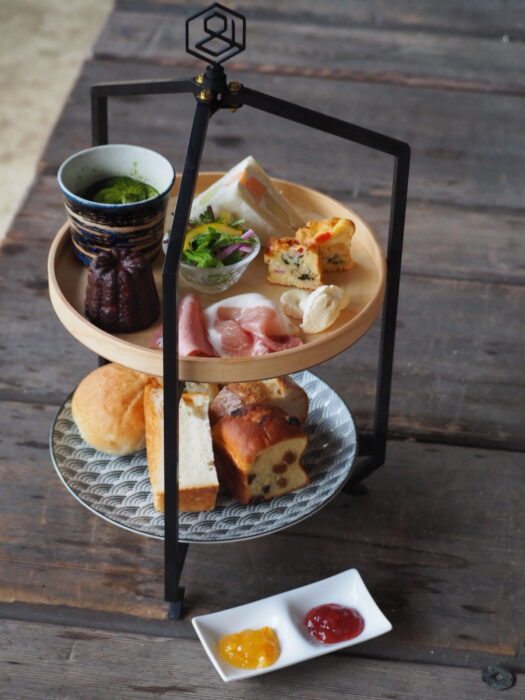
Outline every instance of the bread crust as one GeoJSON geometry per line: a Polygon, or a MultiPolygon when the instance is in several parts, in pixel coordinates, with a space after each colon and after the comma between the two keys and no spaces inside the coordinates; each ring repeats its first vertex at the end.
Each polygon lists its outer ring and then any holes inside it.
{"type": "Polygon", "coordinates": [[[306,421],[308,413],[308,397],[306,393],[297,383],[287,376],[283,376],[259,381],[231,383],[224,386],[212,402],[210,408],[210,418],[213,425],[222,417],[230,414],[245,405],[256,404],[263,406],[275,406],[285,411],[288,415],[297,417],[302,424],[306,421]]]}
{"type": "MultiPolygon", "coordinates": [[[[179,491],[179,512],[193,512],[198,511],[213,510],[215,506],[217,494],[217,487],[212,486],[206,487],[198,487],[187,489],[183,489],[179,491]]],[[[154,505],[155,509],[161,512],[165,512],[165,494],[160,492],[154,493],[154,505]]]]}
{"type": "Polygon", "coordinates": [[[158,410],[158,404],[154,396],[163,390],[157,381],[152,381],[145,387],[144,396],[144,407],[146,442],[147,463],[154,504],[154,508],[159,511],[164,512],[163,459],[163,427],[162,423],[163,417],[158,410]]]}
{"type": "Polygon", "coordinates": [[[244,472],[248,472],[257,454],[276,443],[289,439],[307,437],[301,427],[292,422],[283,410],[275,407],[266,407],[256,404],[251,404],[240,409],[233,415],[223,417],[214,427],[212,431],[212,438],[233,457],[237,466],[244,472]]]}
{"type": "MultiPolygon", "coordinates": [[[[165,512],[164,469],[164,419],[162,383],[154,379],[146,386],[144,394],[144,409],[146,429],[146,444],[148,468],[155,509],[161,512],[165,512]]],[[[209,510],[214,509],[218,490],[218,483],[197,486],[179,487],[179,512],[187,512],[209,510]]],[[[183,394],[181,399],[191,401],[193,397],[203,395],[196,392],[183,394]]]]}
{"type": "Polygon", "coordinates": [[[127,455],[143,449],[145,445],[145,427],[143,405],[144,389],[150,379],[148,375],[129,369],[115,363],[109,363],[94,370],[82,380],[73,394],[72,403],[72,415],[82,437],[90,446],[100,451],[117,456],[127,455]]]}
{"type": "MultiPolygon", "coordinates": [[[[285,445],[291,441],[300,448],[295,450],[294,461],[306,448],[307,437],[297,419],[291,418],[279,408],[251,404],[240,409],[233,415],[222,417],[212,430],[212,434],[220,483],[228,488],[241,503],[247,503],[255,497],[269,498],[276,494],[270,492],[266,495],[259,494],[255,495],[250,488],[250,478],[253,473],[252,469],[258,457],[279,444],[285,445]]],[[[308,484],[308,476],[299,464],[295,464],[294,471],[296,478],[289,488],[281,487],[279,495],[308,484]]]]}

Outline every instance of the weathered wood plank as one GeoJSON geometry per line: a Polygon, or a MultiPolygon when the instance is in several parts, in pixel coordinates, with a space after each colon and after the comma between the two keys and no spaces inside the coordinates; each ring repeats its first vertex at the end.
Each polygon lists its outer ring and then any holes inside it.
{"type": "MultiPolygon", "coordinates": [[[[335,91],[333,82],[320,79],[288,78],[239,73],[233,75],[249,86],[354,122],[407,141],[412,145],[413,159],[409,191],[410,201],[447,204],[477,210],[494,208],[494,215],[507,209],[522,211],[525,167],[525,135],[521,127],[522,102],[520,97],[501,97],[496,100],[490,95],[465,93],[460,100],[454,92],[381,85],[349,84],[335,91]],[[505,129],[493,127],[505,123],[505,129]]],[[[391,190],[392,158],[244,107],[234,115],[227,111],[218,113],[211,122],[202,165],[203,169],[225,169],[251,152],[274,175],[308,184],[346,200],[364,197],[389,198],[391,190]]],[[[170,158],[180,173],[195,103],[190,96],[115,99],[110,106],[110,140],[114,142],[133,142],[159,150],[170,158]]],[[[171,68],[128,62],[124,63],[95,61],[87,63],[44,154],[42,166],[53,170],[72,152],[89,145],[89,86],[95,82],[127,79],[176,77],[171,68]]]]}
{"type": "MultiPolygon", "coordinates": [[[[525,94],[522,66],[525,59],[525,45],[521,42],[502,43],[501,37],[486,38],[386,29],[382,27],[356,27],[345,23],[320,27],[318,21],[308,23],[299,17],[297,22],[281,21],[279,17],[268,21],[250,17],[248,12],[248,39],[246,51],[228,63],[228,71],[240,70],[274,74],[299,75],[362,82],[372,82],[513,94],[525,94]]],[[[184,28],[182,22],[174,20],[172,13],[117,11],[111,14],[94,48],[95,57],[104,60],[137,60],[183,67],[198,73],[202,68],[202,61],[190,57],[185,50],[184,28]]]]}
{"type": "MultiPolygon", "coordinates": [[[[521,420],[523,407],[523,335],[518,323],[523,303],[523,287],[485,283],[489,280],[524,283],[518,243],[523,187],[522,99],[447,92],[301,78],[238,74],[249,86],[301,102],[407,140],[415,147],[405,267],[412,275],[403,281],[392,417],[394,434],[524,449],[521,420]],[[447,256],[454,259],[449,274],[470,282],[435,278],[447,276],[447,256]]],[[[190,636],[190,616],[245,602],[357,566],[394,626],[393,633],[359,648],[356,653],[400,660],[437,658],[444,664],[512,663],[519,668],[524,620],[523,454],[396,442],[390,444],[387,465],[369,480],[370,494],[355,498],[342,494],[318,516],[272,538],[232,545],[191,547],[182,581],[187,587],[187,615],[175,634],[190,636]]],[[[95,357],[70,338],[53,317],[46,297],[45,260],[49,238],[63,218],[60,196],[49,205],[52,178],[43,177],[21,213],[2,252],[2,310],[6,319],[1,397],[19,400],[2,404],[0,415],[0,600],[5,604],[81,609],[92,616],[119,613],[155,621],[162,620],[162,545],[114,528],[82,509],[61,486],[50,465],[46,440],[55,405],[93,364],[95,357]]],[[[2,692],[7,698],[86,697],[103,694],[113,697],[224,697],[225,690],[196,642],[16,622],[3,624],[2,692]]],[[[525,36],[521,7],[515,2],[480,0],[474,8],[469,2],[356,3],[331,0],[316,7],[311,0],[281,6],[253,0],[253,27],[282,25],[295,36],[296,55],[288,48],[287,67],[296,73],[311,66],[304,42],[312,25],[324,23],[323,32],[336,40],[345,21],[356,45],[345,57],[351,71],[341,79],[400,80],[379,74],[379,63],[365,57],[363,75],[357,74],[358,53],[371,45],[370,25],[379,27],[374,45],[390,51],[408,76],[407,51],[418,57],[431,47],[461,57],[457,35],[476,36],[488,59],[482,82],[491,88],[507,66],[498,89],[509,90],[521,79],[512,66],[521,49],[513,40],[525,36]],[[501,32],[510,34],[510,44],[497,44],[501,32]],[[426,32],[427,47],[410,28],[426,32]],[[300,27],[293,26],[300,7],[300,27]]],[[[384,232],[391,164],[355,149],[345,151],[264,116],[242,110],[235,116],[218,114],[211,129],[204,167],[224,169],[256,147],[255,154],[273,174],[310,184],[363,207],[384,232]]],[[[227,687],[230,697],[309,697],[490,698],[495,693],[481,684],[478,670],[361,660],[352,652],[264,677],[258,681],[227,687]]],[[[112,106],[112,139],[148,144],[182,163],[194,101],[159,99],[121,101],[112,106]]],[[[48,147],[42,168],[51,173],[66,155],[88,144],[88,84],[102,80],[173,76],[169,66],[97,61],[88,64],[48,147]]],[[[342,376],[350,378],[341,391],[364,428],[371,419],[377,328],[358,346],[318,370],[340,388],[342,376]]],[[[146,19],[149,36],[135,19],[135,32],[153,43],[143,53],[168,52],[168,35],[153,29],[149,14],[158,10],[157,20],[179,22],[187,4],[120,0],[119,6],[146,19]]],[[[447,81],[467,78],[479,59],[466,57],[458,71],[444,61],[438,70],[447,81]]],[[[522,697],[523,677],[505,697],[522,697]]],[[[336,61],[325,51],[322,63],[336,70],[336,61]]],[[[424,62],[416,75],[425,77],[432,67],[424,62]]]]}
{"type": "MultiPolygon", "coordinates": [[[[431,277],[449,277],[468,280],[503,282],[522,285],[525,281],[525,266],[519,254],[523,233],[523,215],[489,210],[472,210],[443,205],[409,201],[407,212],[403,253],[403,273],[424,275],[431,277]]],[[[384,202],[369,200],[358,200],[350,204],[373,226],[385,245],[389,219],[389,205],[384,202]]]]}
{"type": "MultiPolygon", "coordinates": [[[[36,240],[46,241],[50,243],[54,235],[66,220],[66,213],[63,201],[63,197],[58,187],[55,174],[46,176],[36,176],[26,196],[14,217],[7,235],[6,240],[2,245],[8,244],[7,252],[3,251],[4,255],[10,256],[9,251],[21,250],[20,245],[25,245],[25,255],[29,258],[31,241],[36,240]]],[[[3,258],[3,264],[7,262],[7,258],[3,258]]]]}
{"type": "MultiPolygon", "coordinates": [[[[525,607],[523,573],[525,546],[522,482],[525,455],[403,442],[390,442],[387,465],[369,479],[369,494],[357,497],[341,494],[317,516],[291,529],[266,538],[229,545],[190,546],[183,576],[189,617],[254,600],[317,580],[351,567],[358,567],[376,600],[395,627],[389,636],[367,644],[365,652],[390,658],[413,659],[415,654],[438,655],[447,663],[471,665],[470,654],[488,661],[513,659],[519,650],[525,607]]],[[[15,403],[3,404],[2,423],[10,426],[10,433],[3,429],[0,472],[0,602],[79,608],[94,611],[116,613],[160,620],[167,614],[162,598],[163,544],[113,527],[81,507],[61,485],[50,464],[45,437],[54,412],[54,407],[15,403]]]]}
{"type": "MultiPolygon", "coordinates": [[[[517,321],[525,302],[525,287],[408,276],[402,282],[390,428],[393,434],[460,443],[523,449],[525,442],[522,427],[524,372],[520,348],[524,345],[523,328],[517,321]]],[[[66,332],[52,313],[47,293],[45,265],[48,243],[40,240],[32,240],[29,258],[25,248],[10,248],[0,284],[0,303],[4,317],[10,319],[4,328],[1,364],[4,369],[0,384],[0,398],[59,404],[82,377],[95,366],[95,357],[66,332]]],[[[338,389],[354,411],[359,427],[368,428],[372,417],[378,341],[377,324],[364,339],[337,357],[317,368],[319,374],[338,389]]]]}
{"type": "MultiPolygon", "coordinates": [[[[489,700],[495,693],[483,684],[478,670],[431,665],[383,662],[352,656],[328,655],[303,664],[227,686],[221,681],[197,641],[168,639],[95,630],[89,632],[73,627],[1,621],[0,628],[4,642],[0,648],[1,679],[4,699],[55,697],[91,700],[95,696],[118,698],[151,698],[152,694],[168,698],[238,698],[242,700],[263,700],[269,696],[306,699],[364,698],[418,700],[422,698],[489,700]]],[[[505,698],[521,698],[523,678],[521,673],[514,687],[506,692],[505,698]]]]}
{"type": "MultiPolygon", "coordinates": [[[[296,0],[292,3],[283,3],[276,0],[250,0],[249,7],[236,1],[230,2],[228,6],[245,13],[249,23],[259,19],[269,19],[281,22],[302,23],[314,23],[323,28],[332,25],[350,27],[359,26],[374,27],[379,31],[392,28],[499,38],[506,34],[515,39],[522,39],[525,35],[525,25],[521,0],[479,0],[475,3],[465,0],[442,0],[438,4],[432,0],[399,0],[394,4],[386,0],[375,0],[365,3],[355,0],[324,0],[323,4],[308,0],[296,0]]],[[[115,10],[168,13],[175,17],[186,17],[189,13],[186,0],[117,0],[115,10]]],[[[207,0],[193,0],[192,8],[205,7],[209,4],[207,0]]]]}
{"type": "Polygon", "coordinates": [[[0,251],[2,273],[0,281],[0,312],[5,321],[0,343],[2,375],[0,381],[0,395],[4,400],[10,398],[59,404],[81,376],[96,366],[96,356],[81,345],[65,331],[54,314],[49,300],[47,280],[47,257],[49,246],[49,234],[45,235],[44,239],[38,238],[31,240],[18,231],[13,236],[9,235],[0,251]]]}
{"type": "MultiPolygon", "coordinates": [[[[403,270],[405,274],[420,274],[432,277],[448,277],[519,284],[525,284],[525,267],[517,252],[520,248],[523,224],[522,215],[512,212],[472,211],[451,206],[411,202],[408,207],[403,258],[403,270]]],[[[55,176],[43,175],[37,177],[26,199],[13,221],[6,246],[3,252],[7,256],[17,250],[21,252],[20,245],[26,245],[26,253],[31,240],[50,240],[65,221],[65,213],[55,176]]],[[[370,223],[385,244],[389,218],[389,205],[386,201],[348,199],[349,203],[370,223]]]]}

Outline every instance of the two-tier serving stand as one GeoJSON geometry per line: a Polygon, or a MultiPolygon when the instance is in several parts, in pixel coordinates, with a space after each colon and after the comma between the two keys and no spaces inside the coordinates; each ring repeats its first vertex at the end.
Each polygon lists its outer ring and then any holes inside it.
{"type": "MultiPolygon", "coordinates": [[[[245,17],[217,3],[192,15],[186,22],[186,51],[210,63],[202,75],[184,80],[155,80],[98,84],[91,88],[93,146],[108,142],[108,97],[176,93],[188,93],[194,96],[196,105],[182,177],[179,186],[169,245],[162,270],[164,353],[147,348],[147,335],[113,336],[92,326],[81,314],[84,271],[79,271],[70,242],[67,223],[58,233],[51,247],[48,268],[51,300],[58,316],[70,332],[102,358],[163,377],[165,402],[164,422],[165,502],[164,534],[165,546],[165,598],[169,604],[169,618],[177,619],[181,617],[184,590],[179,584],[189,540],[179,538],[178,488],[178,432],[168,427],[178,425],[178,407],[184,381],[224,382],[253,380],[282,375],[319,364],[347,348],[363,335],[382,311],[377,383],[372,434],[359,436],[358,460],[347,466],[345,490],[352,488],[385,462],[392,370],[410,155],[409,145],[398,140],[251,89],[237,82],[228,82],[221,63],[245,49],[245,17]],[[278,186],[294,204],[323,218],[350,215],[358,227],[353,244],[353,257],[356,246],[359,272],[353,272],[351,292],[357,304],[339,324],[299,348],[255,358],[179,358],[177,363],[177,339],[178,268],[192,200],[196,189],[202,190],[219,177],[219,173],[198,173],[210,118],[219,110],[228,109],[233,112],[244,106],[248,106],[393,156],[394,162],[390,219],[386,258],[369,226],[353,211],[320,193],[285,181],[276,181],[278,186]],[[200,40],[192,40],[197,32],[200,40]]],[[[250,275],[251,288],[241,281],[236,287],[235,294],[253,290],[258,278],[256,272],[250,275]]],[[[56,467],[55,433],[53,429],[51,450],[56,467]]],[[[62,478],[76,496],[82,498],[59,470],[62,478]]],[[[265,290],[266,295],[278,299],[278,291],[265,290]]],[[[264,273],[260,262],[260,284],[264,284],[264,273]]]]}

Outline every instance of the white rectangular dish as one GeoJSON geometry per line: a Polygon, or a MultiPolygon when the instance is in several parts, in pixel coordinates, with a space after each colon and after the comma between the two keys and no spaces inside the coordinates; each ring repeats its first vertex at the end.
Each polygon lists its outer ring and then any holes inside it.
{"type": "Polygon", "coordinates": [[[366,641],[390,631],[392,626],[373,599],[356,569],[351,569],[320,581],[254,602],[219,612],[193,618],[192,623],[207,654],[224,682],[243,679],[272,671],[366,641]],[[276,662],[269,667],[250,670],[239,669],[229,664],[221,658],[218,652],[218,642],[224,636],[249,628],[258,629],[265,626],[273,628],[279,638],[281,653],[276,662]],[[306,629],[303,622],[306,613],[315,606],[334,603],[356,609],[364,619],[364,629],[356,638],[333,644],[323,644],[315,640],[306,629]]]}

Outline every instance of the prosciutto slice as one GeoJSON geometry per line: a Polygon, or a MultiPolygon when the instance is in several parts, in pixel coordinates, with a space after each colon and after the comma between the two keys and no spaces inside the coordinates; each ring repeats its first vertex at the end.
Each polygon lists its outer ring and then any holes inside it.
{"type": "Polygon", "coordinates": [[[251,334],[245,332],[237,322],[233,320],[217,320],[214,325],[214,329],[219,333],[220,337],[222,353],[226,356],[235,357],[251,355],[254,342],[251,334]]]}
{"type": "Polygon", "coordinates": [[[253,356],[266,354],[295,347],[302,344],[301,340],[293,335],[299,331],[270,300],[259,294],[245,294],[229,298],[208,307],[204,312],[209,339],[216,353],[220,356],[253,356]]]}
{"type": "MultiPolygon", "coordinates": [[[[178,323],[178,343],[179,355],[186,356],[216,357],[217,356],[209,341],[205,325],[203,313],[199,298],[196,293],[191,293],[184,296],[179,306],[178,323]]],[[[150,343],[150,347],[159,348],[163,348],[163,337],[162,326],[155,331],[150,343]]]]}

